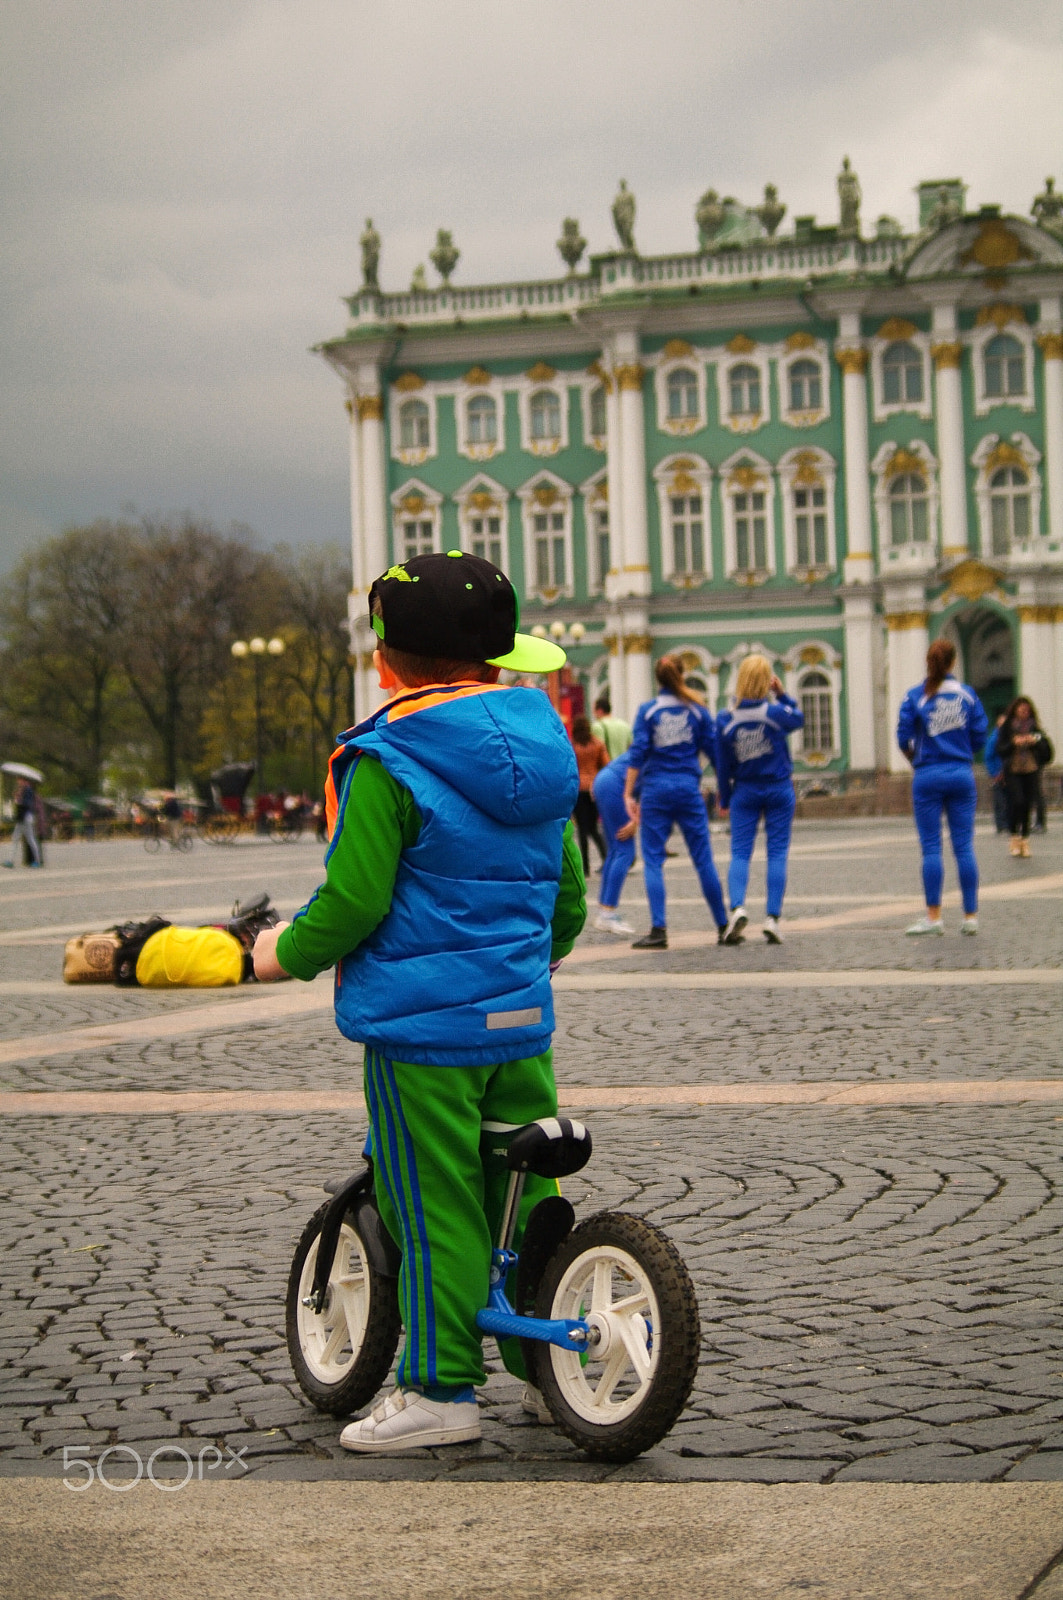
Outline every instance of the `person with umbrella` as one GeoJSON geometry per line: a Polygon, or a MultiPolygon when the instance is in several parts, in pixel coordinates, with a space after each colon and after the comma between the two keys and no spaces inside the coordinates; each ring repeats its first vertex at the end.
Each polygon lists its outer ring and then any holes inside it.
{"type": "Polygon", "coordinates": [[[13,762],[4,764],[4,771],[19,778],[14,800],[15,824],[11,838],[12,858],[3,864],[7,869],[15,869],[19,844],[24,842],[30,856],[29,867],[41,868],[42,864],[41,852],[36,833],[38,799],[33,783],[41,781],[42,775],[34,769],[13,762]]]}

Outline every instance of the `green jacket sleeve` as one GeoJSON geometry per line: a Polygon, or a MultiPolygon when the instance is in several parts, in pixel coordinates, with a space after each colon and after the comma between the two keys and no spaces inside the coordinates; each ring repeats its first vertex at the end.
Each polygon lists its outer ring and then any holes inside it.
{"type": "Polygon", "coordinates": [[[401,851],[416,841],[421,821],[410,792],[389,775],[379,762],[363,755],[353,768],[347,784],[341,825],[326,859],[326,879],[280,937],[276,949],[278,961],[291,976],[308,981],[335,964],[367,938],[389,912],[401,851]]]}
{"type": "Polygon", "coordinates": [[[587,915],[586,888],[581,859],[572,824],[570,820],[566,825],[563,836],[562,863],[558,892],[552,924],[551,962],[556,962],[569,954],[585,924],[587,915]]]}

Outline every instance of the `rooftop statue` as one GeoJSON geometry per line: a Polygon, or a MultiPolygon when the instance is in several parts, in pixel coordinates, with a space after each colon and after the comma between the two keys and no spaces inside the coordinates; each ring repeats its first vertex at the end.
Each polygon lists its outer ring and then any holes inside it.
{"type": "Polygon", "coordinates": [[[723,221],[724,211],[716,189],[710,188],[702,195],[695,209],[695,219],[698,230],[700,249],[711,250],[723,221]]]}
{"type": "Polygon", "coordinates": [[[562,233],[557,242],[557,248],[568,268],[570,273],[574,273],[586,247],[587,240],[581,235],[578,220],[574,218],[564,218],[562,225],[562,233]]]}
{"type": "Polygon", "coordinates": [[[635,254],[634,226],[636,209],[636,203],[633,195],[628,189],[625,180],[621,180],[619,190],[612,206],[612,216],[622,251],[626,253],[635,254]]]}
{"type": "Polygon", "coordinates": [[[858,177],[851,169],[850,160],[847,155],[843,160],[842,170],[837,179],[837,183],[840,205],[840,219],[838,234],[839,238],[859,238],[860,230],[859,212],[862,195],[858,177]]]}
{"type": "Polygon", "coordinates": [[[1038,226],[1060,238],[1063,238],[1063,195],[1056,193],[1053,177],[1047,177],[1045,181],[1045,191],[1034,199],[1031,210],[1038,226]]]}
{"type": "Polygon", "coordinates": [[[448,283],[460,257],[460,250],[454,245],[451,232],[442,228],[437,231],[436,247],[430,252],[429,258],[442,278],[445,285],[448,283]]]}
{"type": "Polygon", "coordinates": [[[378,272],[381,244],[380,236],[374,227],[371,219],[367,219],[364,231],[360,239],[362,262],[363,289],[379,290],[378,272]]]}
{"type": "Polygon", "coordinates": [[[773,184],[769,183],[765,185],[763,203],[754,209],[755,213],[759,218],[769,238],[773,238],[786,213],[787,206],[779,202],[777,187],[773,184]]]}
{"type": "Polygon", "coordinates": [[[411,279],[410,292],[416,293],[427,292],[429,288],[426,277],[425,267],[423,263],[418,263],[415,268],[411,279]]]}

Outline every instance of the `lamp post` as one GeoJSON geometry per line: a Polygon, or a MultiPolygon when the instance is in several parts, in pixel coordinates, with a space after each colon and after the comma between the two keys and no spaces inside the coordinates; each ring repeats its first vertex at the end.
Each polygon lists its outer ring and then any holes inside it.
{"type": "Polygon", "coordinates": [[[283,655],[285,648],[284,640],[279,637],[272,637],[268,642],[258,635],[248,641],[236,640],[231,647],[232,656],[240,660],[251,656],[254,672],[254,694],[256,741],[256,794],[260,796],[264,791],[264,749],[262,703],[262,677],[263,659],[267,654],[276,657],[283,655]]]}

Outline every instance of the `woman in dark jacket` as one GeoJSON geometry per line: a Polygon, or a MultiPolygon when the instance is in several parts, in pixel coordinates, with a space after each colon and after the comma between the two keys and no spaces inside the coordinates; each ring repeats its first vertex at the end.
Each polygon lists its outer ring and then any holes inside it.
{"type": "Polygon", "coordinates": [[[1028,696],[1020,696],[1009,706],[999,730],[997,741],[997,755],[1002,760],[1010,810],[1011,852],[1013,856],[1029,857],[1030,810],[1036,804],[1040,769],[1053,761],[1052,744],[1038,722],[1036,711],[1028,696]]]}

